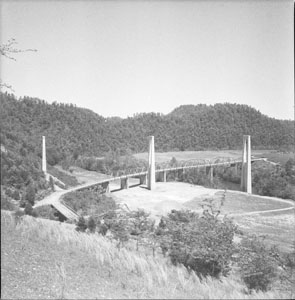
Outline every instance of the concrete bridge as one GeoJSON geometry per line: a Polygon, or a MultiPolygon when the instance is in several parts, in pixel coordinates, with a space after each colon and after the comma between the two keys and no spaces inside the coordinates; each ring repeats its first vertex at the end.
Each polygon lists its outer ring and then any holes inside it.
{"type": "MultiPolygon", "coordinates": [[[[192,169],[205,168],[207,176],[213,181],[213,171],[214,167],[223,166],[236,166],[241,165],[242,172],[241,181],[242,190],[248,193],[252,193],[251,170],[251,165],[254,161],[267,160],[264,158],[255,158],[251,157],[251,153],[250,136],[243,136],[243,154],[241,159],[229,159],[231,158],[218,159],[214,161],[207,160],[185,161],[175,166],[164,165],[156,166],[155,162],[154,137],[150,135],[149,140],[149,155],[148,168],[137,169],[128,171],[123,174],[112,174],[109,178],[97,181],[97,182],[85,184],[67,190],[61,191],[55,201],[51,201],[50,205],[54,206],[58,210],[66,217],[70,219],[78,219],[79,216],[70,208],[65,205],[60,198],[65,194],[74,191],[79,191],[87,189],[91,189],[95,191],[99,191],[103,193],[110,193],[110,182],[116,181],[120,181],[121,189],[129,189],[129,178],[138,178],[140,185],[146,185],[149,190],[155,189],[156,180],[166,182],[168,172],[175,171],[184,173],[187,170],[192,169]]],[[[42,170],[47,177],[46,162],[46,157],[45,138],[43,135],[42,166],[42,170]]],[[[43,205],[38,202],[37,206],[43,205]]],[[[49,204],[44,201],[44,205],[49,204]]]]}

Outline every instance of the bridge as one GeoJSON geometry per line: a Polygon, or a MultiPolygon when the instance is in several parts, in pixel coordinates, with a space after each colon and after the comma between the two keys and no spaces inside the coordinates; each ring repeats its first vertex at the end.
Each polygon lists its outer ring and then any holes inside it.
{"type": "MultiPolygon", "coordinates": [[[[157,181],[167,182],[167,172],[180,171],[184,173],[186,170],[193,169],[204,168],[211,181],[213,181],[213,171],[214,167],[223,166],[236,166],[236,173],[237,171],[237,166],[240,165],[242,170],[241,183],[242,190],[248,193],[252,194],[251,169],[251,163],[256,161],[267,160],[264,158],[255,158],[251,156],[251,151],[250,136],[248,135],[243,137],[243,154],[241,159],[234,159],[228,158],[218,159],[214,161],[210,160],[202,160],[184,161],[172,166],[167,164],[157,165],[155,163],[154,138],[153,136],[149,136],[149,153],[148,168],[134,169],[127,171],[125,170],[122,175],[122,171],[111,174],[110,177],[93,183],[88,183],[66,190],[56,192],[54,200],[48,200],[49,204],[55,207],[62,214],[69,219],[73,219],[77,220],[79,217],[76,213],[61,200],[62,196],[69,192],[78,191],[89,189],[100,191],[104,193],[110,193],[110,182],[116,181],[120,181],[121,189],[129,189],[129,178],[138,178],[140,185],[147,185],[148,190],[154,190],[157,176],[157,181]]],[[[42,164],[42,170],[47,177],[46,162],[46,157],[45,138],[43,135],[42,164]]],[[[34,206],[48,205],[47,201],[41,201],[34,206]]]]}

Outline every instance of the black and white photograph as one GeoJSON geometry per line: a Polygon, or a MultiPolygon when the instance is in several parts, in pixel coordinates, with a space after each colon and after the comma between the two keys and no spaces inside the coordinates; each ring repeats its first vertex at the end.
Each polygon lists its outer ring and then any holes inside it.
{"type": "Polygon", "coordinates": [[[0,65],[1,227],[1,299],[295,299],[295,164],[294,27],[295,5],[293,0],[0,0],[0,65]]]}

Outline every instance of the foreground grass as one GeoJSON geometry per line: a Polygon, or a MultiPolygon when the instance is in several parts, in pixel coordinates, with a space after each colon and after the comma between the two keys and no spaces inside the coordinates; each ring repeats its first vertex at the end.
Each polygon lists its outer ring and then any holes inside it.
{"type": "Polygon", "coordinates": [[[124,248],[119,249],[110,241],[96,234],[90,235],[76,232],[71,224],[61,224],[53,221],[36,219],[26,216],[21,221],[16,223],[12,215],[1,210],[1,270],[2,281],[1,294],[3,299],[63,298],[72,299],[131,298],[159,298],[230,299],[268,299],[289,298],[288,293],[277,291],[247,294],[243,292],[245,288],[239,280],[237,275],[232,274],[228,279],[223,277],[221,281],[210,279],[200,282],[199,278],[193,274],[189,275],[185,268],[172,266],[169,262],[160,257],[156,258],[128,250],[124,248]]]}

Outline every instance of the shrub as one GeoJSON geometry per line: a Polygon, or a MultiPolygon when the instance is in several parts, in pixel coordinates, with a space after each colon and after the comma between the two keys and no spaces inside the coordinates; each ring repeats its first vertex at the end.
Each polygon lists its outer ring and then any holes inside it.
{"type": "Polygon", "coordinates": [[[87,227],[91,233],[95,232],[96,227],[96,223],[93,217],[91,217],[88,219],[87,226],[87,227]]]}
{"type": "Polygon", "coordinates": [[[78,221],[77,223],[76,230],[81,232],[85,232],[87,228],[87,225],[84,217],[82,216],[81,216],[78,221]]]}
{"type": "Polygon", "coordinates": [[[31,183],[26,189],[25,196],[25,200],[27,200],[33,207],[35,200],[35,190],[33,185],[31,183]]]}
{"type": "Polygon", "coordinates": [[[98,225],[98,231],[101,235],[105,236],[108,230],[108,226],[106,224],[102,223],[101,223],[99,224],[98,225]]]}
{"type": "Polygon", "coordinates": [[[1,192],[1,209],[5,210],[14,211],[15,209],[15,205],[10,201],[6,195],[3,195],[5,194],[1,192]]]}
{"type": "MultiPolygon", "coordinates": [[[[295,241],[293,241],[293,248],[291,253],[288,253],[284,255],[283,260],[283,267],[285,272],[281,275],[281,280],[286,283],[287,283],[288,288],[293,295],[295,294],[295,241]]],[[[292,297],[292,296],[290,297],[291,299],[292,297]]]]}
{"type": "Polygon", "coordinates": [[[25,206],[25,207],[24,211],[26,215],[32,215],[33,213],[33,208],[30,202],[27,202],[25,206]]]}
{"type": "Polygon", "coordinates": [[[16,200],[20,200],[20,196],[18,191],[16,190],[14,190],[12,197],[12,198],[16,200]]]}
{"type": "Polygon", "coordinates": [[[253,289],[257,291],[261,290],[264,291],[268,290],[278,275],[278,267],[279,263],[277,259],[278,255],[278,251],[276,247],[268,248],[266,246],[261,239],[255,236],[248,237],[243,238],[239,247],[238,260],[238,265],[240,269],[241,276],[246,285],[250,290],[253,289]]]}
{"type": "Polygon", "coordinates": [[[15,222],[17,225],[25,214],[25,212],[19,209],[16,211],[15,210],[14,216],[15,222]]]}
{"type": "Polygon", "coordinates": [[[206,209],[200,218],[195,212],[185,211],[174,211],[165,219],[167,228],[168,229],[164,229],[165,234],[162,240],[162,250],[167,250],[172,263],[176,265],[180,263],[190,270],[194,270],[199,277],[206,276],[218,277],[221,275],[227,276],[230,270],[230,265],[235,248],[233,243],[233,239],[236,228],[232,221],[226,218],[222,220],[217,219],[219,213],[215,213],[206,209]]]}

